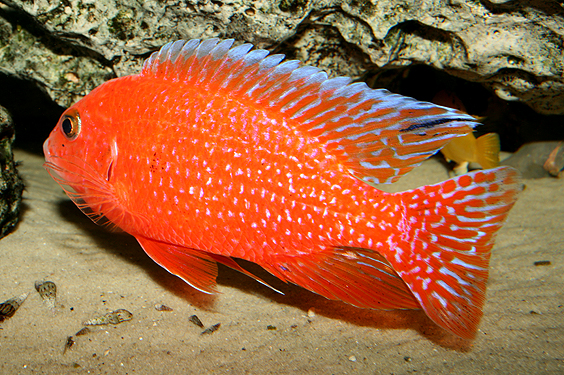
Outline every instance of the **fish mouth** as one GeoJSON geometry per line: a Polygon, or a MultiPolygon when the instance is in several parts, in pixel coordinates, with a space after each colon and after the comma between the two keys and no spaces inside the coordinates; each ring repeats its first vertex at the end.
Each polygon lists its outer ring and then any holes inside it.
{"type": "Polygon", "coordinates": [[[124,225],[129,224],[134,227],[149,228],[149,221],[146,216],[139,214],[131,214],[123,205],[117,196],[113,185],[101,174],[89,164],[77,156],[62,157],[53,155],[48,155],[43,165],[52,178],[57,182],[79,209],[98,225],[104,226],[111,230],[116,231],[124,230],[124,225]]]}
{"type": "Polygon", "coordinates": [[[92,166],[76,156],[64,157],[49,154],[47,149],[45,152],[46,161],[43,166],[49,174],[61,187],[73,202],[89,217],[95,222],[102,225],[107,224],[108,220],[104,216],[104,207],[111,205],[115,201],[112,188],[108,183],[92,166]]]}
{"type": "Polygon", "coordinates": [[[43,166],[55,181],[69,194],[68,188],[73,194],[82,190],[85,188],[99,186],[103,180],[92,166],[75,156],[72,156],[68,158],[52,155],[51,156],[47,151],[45,157],[46,161],[43,166]]]}

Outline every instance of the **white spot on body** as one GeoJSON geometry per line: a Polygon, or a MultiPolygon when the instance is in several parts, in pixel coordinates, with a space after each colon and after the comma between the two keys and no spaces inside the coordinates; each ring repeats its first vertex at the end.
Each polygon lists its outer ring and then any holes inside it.
{"type": "Polygon", "coordinates": [[[429,285],[431,281],[431,278],[424,278],[426,279],[422,279],[422,286],[423,290],[427,290],[429,285]]]}

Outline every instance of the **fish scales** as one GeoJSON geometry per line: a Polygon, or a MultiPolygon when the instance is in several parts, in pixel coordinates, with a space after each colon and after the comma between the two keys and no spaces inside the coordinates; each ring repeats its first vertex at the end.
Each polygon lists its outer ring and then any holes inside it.
{"type": "Polygon", "coordinates": [[[460,337],[473,338],[482,314],[490,251],[495,237],[522,187],[516,172],[508,167],[473,173],[433,185],[395,194],[381,192],[368,183],[393,183],[454,138],[466,135],[477,125],[474,118],[462,112],[367,87],[344,77],[329,79],[324,71],[254,49],[248,44],[232,47],[233,41],[212,39],[170,42],[146,61],[140,74],[114,79],[100,86],[65,112],[44,145],[47,170],[81,209],[95,221],[117,227],[133,235],[151,259],[203,292],[214,293],[218,261],[268,285],[235,262],[237,258],[253,261],[285,282],[292,282],[331,299],[337,299],[359,307],[381,309],[422,309],[435,323],[460,337]]]}
{"type": "Polygon", "coordinates": [[[364,235],[351,235],[351,229],[372,219],[365,214],[367,207],[377,201],[372,188],[347,174],[335,156],[329,156],[317,139],[298,134],[282,119],[275,118],[273,111],[254,109],[235,100],[225,100],[212,111],[206,109],[217,94],[206,94],[180,83],[168,84],[148,80],[136,90],[135,101],[122,101],[117,112],[111,116],[118,123],[135,117],[137,125],[114,138],[117,144],[122,144],[133,138],[141,140],[127,149],[127,162],[113,164],[111,179],[126,185],[123,190],[135,192],[123,204],[131,212],[148,218],[146,227],[129,228],[126,223],[120,228],[132,234],[143,234],[156,240],[246,259],[256,262],[284,248],[283,254],[308,253],[320,246],[363,246],[370,240],[364,235]],[[157,111],[150,113],[144,109],[155,103],[161,108],[165,103],[177,110],[164,113],[157,111]],[[161,126],[156,135],[151,131],[157,123],[161,126]],[[174,92],[183,92],[182,96],[174,97],[174,92]],[[173,233],[162,228],[174,228],[173,233]],[[244,227],[245,233],[235,230],[244,227]]]}

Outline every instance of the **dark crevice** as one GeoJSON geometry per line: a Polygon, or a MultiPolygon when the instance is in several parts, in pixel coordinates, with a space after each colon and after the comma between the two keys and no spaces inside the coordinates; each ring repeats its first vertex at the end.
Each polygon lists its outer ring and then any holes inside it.
{"type": "Polygon", "coordinates": [[[21,27],[39,40],[43,45],[54,53],[60,55],[69,55],[79,57],[86,57],[94,59],[104,66],[109,67],[113,67],[112,61],[108,60],[100,53],[83,45],[78,45],[72,42],[76,40],[84,44],[90,44],[89,40],[85,37],[74,33],[53,33],[36,21],[33,17],[11,1],[1,0],[8,7],[0,7],[0,16],[10,23],[14,29],[19,25],[21,27]]]}
{"type": "MultiPolygon", "coordinates": [[[[462,52],[464,56],[464,60],[468,60],[468,53],[465,44],[456,34],[427,25],[426,25],[414,20],[409,20],[396,25],[389,30],[385,38],[396,33],[401,33],[401,35],[414,35],[426,40],[435,41],[450,45],[454,53],[458,52],[462,52]]],[[[401,46],[397,46],[398,51],[401,50],[401,46]]],[[[401,40],[402,44],[403,40],[401,40]]]]}
{"type": "Polygon", "coordinates": [[[515,0],[497,4],[488,0],[481,0],[482,5],[489,11],[495,14],[522,12],[529,8],[535,9],[549,16],[560,15],[564,15],[564,1],[546,0],[515,0]]]}
{"type": "Polygon", "coordinates": [[[64,109],[53,101],[46,92],[39,87],[36,82],[19,78],[0,72],[0,87],[9,87],[9,90],[0,90],[0,104],[10,112],[16,128],[16,136],[15,147],[22,148],[38,154],[42,154],[42,144],[56,124],[64,109]]]}
{"type": "Polygon", "coordinates": [[[482,117],[481,125],[475,129],[478,135],[490,132],[495,132],[499,134],[503,151],[515,151],[522,145],[529,142],[564,139],[564,115],[544,115],[537,113],[523,102],[508,102],[501,99],[478,82],[470,82],[425,65],[412,65],[406,68],[381,70],[368,74],[364,77],[372,88],[385,88],[393,92],[412,97],[419,100],[431,102],[436,94],[442,90],[446,90],[457,96],[464,105],[469,114],[482,117]]]}
{"type": "Polygon", "coordinates": [[[307,31],[313,28],[325,31],[328,35],[326,39],[329,40],[337,39],[339,48],[334,49],[328,45],[324,51],[326,56],[334,54],[341,55],[345,51],[349,59],[357,61],[363,64],[363,69],[370,69],[374,67],[369,58],[359,47],[345,40],[336,26],[325,24],[327,23],[316,21],[332,13],[342,12],[340,8],[329,8],[322,11],[313,11],[307,14],[300,24],[296,28],[296,32],[289,38],[270,48],[272,54],[280,53],[285,54],[287,60],[297,59],[297,49],[295,45],[304,35],[307,31]]]}

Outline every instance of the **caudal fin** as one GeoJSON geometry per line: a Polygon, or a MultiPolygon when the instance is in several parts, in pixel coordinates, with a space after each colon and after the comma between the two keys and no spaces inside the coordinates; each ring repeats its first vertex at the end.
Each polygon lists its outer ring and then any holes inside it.
{"type": "Polygon", "coordinates": [[[518,172],[509,166],[495,169],[474,172],[437,184],[399,193],[406,210],[399,229],[403,234],[396,250],[395,256],[388,260],[407,285],[428,316],[438,325],[460,337],[471,338],[475,336],[481,316],[484,302],[490,254],[496,233],[501,227],[522,188],[518,172]]]}
{"type": "Polygon", "coordinates": [[[494,168],[499,166],[499,161],[500,145],[499,136],[495,133],[489,133],[484,135],[483,135],[476,140],[476,153],[477,161],[483,169],[487,169],[494,168]]]}

